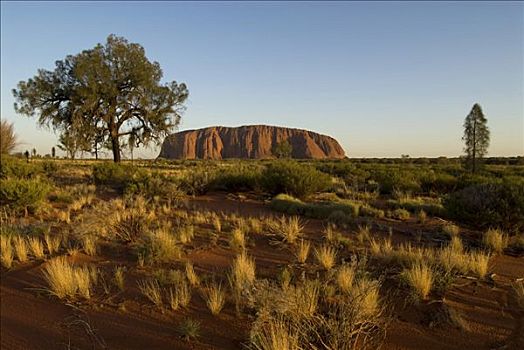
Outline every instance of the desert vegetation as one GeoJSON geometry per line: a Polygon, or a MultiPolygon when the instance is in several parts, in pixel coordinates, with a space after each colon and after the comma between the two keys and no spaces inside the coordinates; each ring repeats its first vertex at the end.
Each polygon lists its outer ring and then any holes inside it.
{"type": "Polygon", "coordinates": [[[13,157],[3,157],[1,169],[1,263],[3,276],[25,276],[30,270],[49,303],[76,304],[97,319],[99,304],[118,315],[135,314],[169,325],[175,343],[233,348],[270,349],[335,349],[374,348],[391,342],[391,333],[400,326],[395,314],[422,314],[431,326],[407,318],[407,324],[429,334],[434,327],[472,332],[468,325],[472,318],[464,318],[454,309],[458,305],[447,300],[448,295],[460,296],[458,303],[468,304],[469,286],[475,285],[485,300],[490,300],[489,287],[495,284],[507,295],[508,307],[522,307],[522,281],[514,274],[503,284],[496,276],[507,261],[522,270],[523,242],[521,233],[524,210],[521,191],[524,175],[523,165],[486,164],[473,175],[454,160],[371,161],[367,160],[313,161],[163,161],[115,165],[102,161],[56,160],[49,166],[46,160],[27,161],[13,157]],[[213,342],[214,322],[222,322],[233,334],[226,346],[213,342]],[[218,205],[212,205],[206,198],[218,198],[218,205]]]}

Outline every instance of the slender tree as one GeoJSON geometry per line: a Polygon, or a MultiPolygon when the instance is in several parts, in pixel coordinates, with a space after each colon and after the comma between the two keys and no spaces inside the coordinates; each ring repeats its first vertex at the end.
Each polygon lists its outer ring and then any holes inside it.
{"type": "Polygon", "coordinates": [[[174,81],[165,84],[161,83],[163,73],[158,63],[149,61],[142,46],[135,43],[130,43],[124,38],[110,35],[104,45],[99,44],[93,48],[56,62],[55,71],[39,70],[37,75],[26,81],[21,81],[13,92],[15,99],[15,110],[19,113],[29,116],[37,115],[39,124],[49,126],[63,133],[68,130],[94,145],[97,154],[99,144],[110,144],[114,161],[118,163],[121,159],[121,140],[134,133],[140,143],[147,144],[151,142],[160,143],[162,138],[171,132],[179,123],[181,115],[184,109],[183,105],[188,96],[188,90],[185,84],[174,81]]]}
{"type": "Polygon", "coordinates": [[[56,156],[56,148],[53,146],[51,150],[51,154],[52,158],[55,158],[56,156]]]}
{"type": "Polygon", "coordinates": [[[14,150],[18,143],[17,136],[14,131],[14,127],[12,123],[10,123],[6,120],[2,120],[0,123],[0,154],[6,154],[10,153],[14,150]]]}
{"type": "Polygon", "coordinates": [[[79,135],[74,133],[74,129],[64,131],[59,138],[59,144],[57,145],[61,150],[65,151],[68,157],[72,159],[75,159],[77,153],[87,150],[90,150],[90,143],[79,135]]]}
{"type": "Polygon", "coordinates": [[[481,106],[475,102],[470,112],[465,119],[464,124],[464,133],[463,140],[465,144],[464,150],[466,154],[466,168],[472,171],[473,173],[477,171],[480,163],[482,159],[487,153],[490,141],[490,133],[487,124],[487,120],[483,113],[481,106]]]}

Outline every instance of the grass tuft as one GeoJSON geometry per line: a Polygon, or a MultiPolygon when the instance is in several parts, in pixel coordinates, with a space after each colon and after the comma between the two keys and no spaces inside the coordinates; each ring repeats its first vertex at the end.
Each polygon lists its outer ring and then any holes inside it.
{"type": "Polygon", "coordinates": [[[218,315],[221,311],[225,304],[226,298],[226,294],[224,289],[223,289],[221,284],[213,284],[206,286],[203,295],[205,301],[208,308],[213,315],[218,315]]]}
{"type": "Polygon", "coordinates": [[[317,259],[320,264],[324,269],[329,270],[335,265],[336,255],[336,251],[332,246],[328,245],[323,245],[319,248],[315,248],[315,255],[317,259]]]}
{"type": "Polygon", "coordinates": [[[424,300],[427,299],[432,287],[434,279],[433,275],[433,271],[430,266],[429,266],[424,263],[416,263],[411,268],[405,269],[402,273],[402,277],[412,289],[416,298],[424,300]]]}
{"type": "Polygon", "coordinates": [[[310,248],[311,244],[310,241],[304,240],[300,240],[300,242],[298,245],[296,252],[296,256],[299,263],[303,264],[306,262],[309,255],[310,248]]]}

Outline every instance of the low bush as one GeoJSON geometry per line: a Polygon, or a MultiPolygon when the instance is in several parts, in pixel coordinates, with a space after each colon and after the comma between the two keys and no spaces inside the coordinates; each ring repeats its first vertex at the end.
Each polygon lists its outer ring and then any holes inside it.
{"type": "Polygon", "coordinates": [[[453,193],[447,197],[444,203],[445,208],[451,217],[456,220],[465,223],[481,228],[496,226],[504,229],[517,231],[524,228],[524,181],[506,181],[499,183],[493,183],[473,185],[453,193]]]}
{"type": "Polygon", "coordinates": [[[26,179],[36,177],[36,175],[43,173],[43,169],[40,163],[33,163],[35,162],[27,163],[25,160],[19,159],[5,155],[2,155],[2,158],[0,162],[0,178],[16,178],[20,179],[22,178],[26,179]]]}
{"type": "Polygon", "coordinates": [[[50,186],[47,182],[37,179],[9,178],[11,179],[4,179],[0,180],[0,205],[7,205],[16,210],[24,210],[27,212],[28,209],[35,211],[38,209],[50,190],[50,186]]]}
{"type": "Polygon", "coordinates": [[[261,173],[259,169],[247,166],[240,165],[222,170],[218,172],[211,182],[210,187],[215,190],[230,192],[247,191],[256,190],[259,186],[261,173]]]}
{"type": "Polygon", "coordinates": [[[305,198],[314,193],[326,190],[331,184],[331,177],[328,175],[310,166],[301,164],[295,161],[287,161],[276,161],[268,165],[261,174],[261,182],[264,189],[268,192],[275,195],[281,193],[285,193],[300,198],[305,198]]]}

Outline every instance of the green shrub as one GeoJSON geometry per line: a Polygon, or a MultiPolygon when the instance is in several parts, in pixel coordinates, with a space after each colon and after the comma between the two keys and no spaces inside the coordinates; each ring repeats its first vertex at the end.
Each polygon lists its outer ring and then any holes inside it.
{"type": "Polygon", "coordinates": [[[12,157],[6,155],[2,155],[0,163],[0,178],[31,178],[43,172],[41,164],[32,162],[28,163],[24,160],[12,157]]]}
{"type": "Polygon", "coordinates": [[[286,194],[280,194],[272,199],[270,206],[273,210],[293,215],[302,215],[310,218],[319,219],[330,219],[333,223],[349,222],[350,218],[355,218],[359,216],[368,216],[378,218],[384,218],[384,211],[359,202],[346,200],[315,202],[307,203],[286,194]]]}
{"type": "Polygon", "coordinates": [[[260,182],[260,169],[241,165],[240,166],[236,166],[219,171],[213,179],[210,185],[213,189],[230,192],[241,191],[251,191],[257,189],[260,182]]]}
{"type": "Polygon", "coordinates": [[[22,209],[26,210],[29,209],[36,210],[48,193],[50,189],[50,185],[48,183],[38,179],[20,179],[15,178],[11,179],[4,179],[0,180],[0,204],[9,206],[15,209],[22,209]]]}
{"type": "Polygon", "coordinates": [[[379,185],[380,192],[383,194],[391,194],[395,191],[398,191],[412,193],[416,193],[421,191],[421,187],[420,184],[412,172],[408,171],[402,171],[395,169],[378,170],[372,175],[372,179],[376,181],[379,185]]]}
{"type": "Polygon", "coordinates": [[[149,172],[143,169],[139,169],[125,182],[123,192],[126,196],[141,195],[149,199],[157,198],[170,200],[171,201],[176,201],[181,199],[184,197],[184,193],[179,188],[177,184],[168,177],[157,172],[149,172]]]}
{"type": "Polygon", "coordinates": [[[470,224],[477,227],[481,228],[497,226],[509,230],[520,230],[524,228],[524,181],[511,181],[507,180],[500,183],[488,183],[472,185],[453,193],[446,198],[444,205],[450,216],[457,221],[470,224]]]}
{"type": "Polygon", "coordinates": [[[304,198],[316,192],[326,190],[331,184],[331,177],[308,165],[304,165],[294,161],[284,161],[282,160],[273,162],[266,167],[262,173],[261,180],[264,189],[270,193],[275,195],[281,193],[289,194],[299,198],[304,198]]]}
{"type": "Polygon", "coordinates": [[[212,170],[208,170],[205,168],[201,168],[197,169],[191,170],[184,174],[180,181],[180,189],[186,193],[190,195],[201,195],[206,193],[212,188],[212,184],[216,176],[216,171],[212,170]]]}
{"type": "Polygon", "coordinates": [[[410,217],[410,212],[404,209],[395,209],[391,214],[390,216],[393,218],[404,221],[409,219],[410,217]]]}
{"type": "Polygon", "coordinates": [[[94,165],[93,170],[93,177],[96,185],[101,185],[108,186],[114,189],[119,192],[123,193],[126,186],[127,186],[130,179],[136,171],[133,167],[125,165],[118,164],[110,162],[106,162],[94,165]]]}
{"type": "Polygon", "coordinates": [[[421,187],[424,192],[429,193],[433,192],[438,193],[448,193],[455,190],[458,184],[458,179],[454,176],[450,174],[442,172],[429,171],[422,175],[420,179],[421,187]]]}
{"type": "Polygon", "coordinates": [[[444,216],[445,212],[444,206],[437,200],[431,198],[427,198],[415,197],[417,198],[412,198],[396,200],[391,199],[386,202],[388,206],[393,209],[404,209],[412,213],[417,213],[421,211],[421,210],[428,214],[436,216],[444,216]]]}

